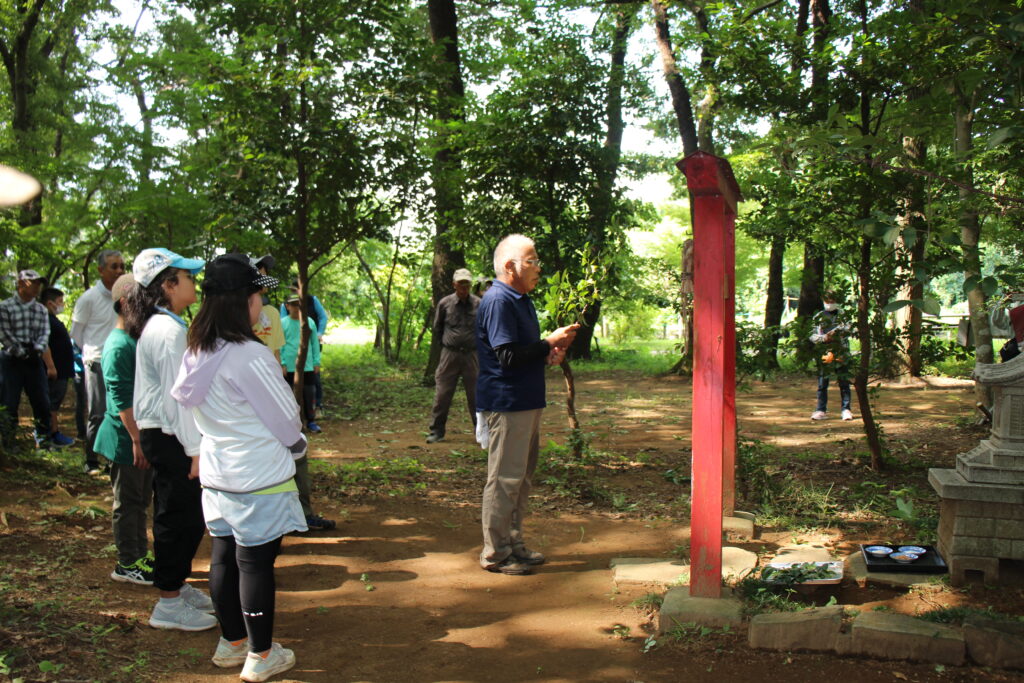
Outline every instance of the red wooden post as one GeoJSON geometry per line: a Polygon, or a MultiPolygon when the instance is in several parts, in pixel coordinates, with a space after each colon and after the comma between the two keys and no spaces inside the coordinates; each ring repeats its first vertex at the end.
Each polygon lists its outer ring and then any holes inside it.
{"type": "Polygon", "coordinates": [[[692,437],[691,569],[690,595],[697,597],[720,597],[721,591],[722,520],[725,490],[734,499],[735,413],[734,227],[738,189],[727,161],[703,152],[695,152],[676,164],[685,174],[694,204],[694,296],[695,342],[693,380],[692,437]]]}

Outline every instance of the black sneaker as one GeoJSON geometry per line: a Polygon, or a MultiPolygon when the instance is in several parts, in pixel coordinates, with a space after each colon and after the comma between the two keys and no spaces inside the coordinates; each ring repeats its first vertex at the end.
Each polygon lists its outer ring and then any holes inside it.
{"type": "Polygon", "coordinates": [[[495,573],[500,573],[508,575],[528,575],[534,573],[531,566],[518,560],[514,555],[511,555],[498,564],[485,567],[487,571],[495,573]]]}
{"type": "Polygon", "coordinates": [[[310,531],[330,530],[336,528],[336,522],[333,520],[324,518],[318,515],[312,514],[314,515],[307,515],[305,519],[308,527],[310,531]]]}
{"type": "Polygon", "coordinates": [[[443,441],[445,437],[445,433],[430,433],[426,439],[426,443],[430,444],[438,442],[443,441]]]}
{"type": "Polygon", "coordinates": [[[153,572],[142,559],[129,566],[125,566],[118,563],[110,576],[113,581],[124,582],[145,586],[153,586],[153,572]]]}

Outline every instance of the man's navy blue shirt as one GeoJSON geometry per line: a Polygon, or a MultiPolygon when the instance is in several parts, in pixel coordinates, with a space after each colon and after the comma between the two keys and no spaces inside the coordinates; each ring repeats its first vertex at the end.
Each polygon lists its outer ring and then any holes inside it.
{"type": "Polygon", "coordinates": [[[509,412],[544,408],[546,404],[544,374],[546,361],[543,357],[525,366],[507,370],[502,368],[494,348],[508,344],[523,345],[534,344],[540,340],[540,328],[535,308],[528,295],[520,293],[505,283],[495,280],[491,288],[484,294],[477,313],[476,329],[479,370],[477,385],[476,403],[478,411],[509,412]]]}

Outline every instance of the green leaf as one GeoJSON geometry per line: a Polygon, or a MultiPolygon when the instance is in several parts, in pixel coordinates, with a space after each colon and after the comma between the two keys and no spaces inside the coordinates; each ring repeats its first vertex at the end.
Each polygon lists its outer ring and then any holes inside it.
{"type": "Polygon", "coordinates": [[[928,314],[937,316],[941,314],[941,304],[936,298],[925,298],[921,304],[920,307],[923,312],[928,314]]]}
{"type": "Polygon", "coordinates": [[[891,313],[899,310],[914,303],[910,300],[895,300],[887,303],[883,308],[883,312],[887,313],[891,313]]]}

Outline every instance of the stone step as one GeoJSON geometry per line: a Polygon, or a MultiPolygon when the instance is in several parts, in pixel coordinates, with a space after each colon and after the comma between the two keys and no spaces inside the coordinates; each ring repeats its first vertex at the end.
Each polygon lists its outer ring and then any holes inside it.
{"type": "MultiPolygon", "coordinates": [[[[689,583],[690,569],[689,560],[668,560],[660,558],[633,557],[635,558],[612,558],[610,565],[613,571],[613,581],[617,584],[621,583],[632,584],[657,584],[668,586],[689,583]]],[[[726,546],[722,548],[722,579],[745,576],[757,565],[757,554],[744,549],[726,546]]]]}

